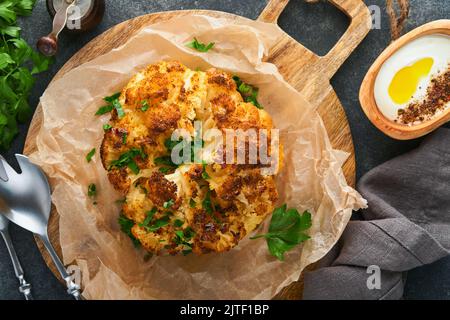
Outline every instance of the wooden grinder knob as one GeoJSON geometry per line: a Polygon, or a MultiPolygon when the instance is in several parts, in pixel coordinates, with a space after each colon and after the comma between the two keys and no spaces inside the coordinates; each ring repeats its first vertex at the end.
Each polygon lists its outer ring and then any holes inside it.
{"type": "Polygon", "coordinates": [[[37,47],[38,49],[43,55],[48,56],[53,56],[57,53],[58,47],[57,40],[55,36],[51,35],[47,36],[45,36],[39,39],[37,43],[37,47]]]}

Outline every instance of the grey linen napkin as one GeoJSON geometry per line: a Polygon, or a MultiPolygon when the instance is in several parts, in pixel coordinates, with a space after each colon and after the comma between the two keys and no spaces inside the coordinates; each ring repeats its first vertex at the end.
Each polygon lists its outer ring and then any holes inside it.
{"type": "Polygon", "coordinates": [[[304,299],[398,299],[402,298],[406,271],[433,262],[450,254],[450,129],[441,128],[425,140],[418,149],[389,161],[367,173],[358,184],[358,189],[368,201],[369,208],[361,212],[362,220],[350,222],[340,240],[330,253],[319,262],[319,269],[305,274],[304,299]],[[378,273],[380,276],[379,289],[373,287],[378,273]],[[372,285],[367,285],[369,276],[372,285]],[[379,274],[375,269],[379,267],[379,274]]]}

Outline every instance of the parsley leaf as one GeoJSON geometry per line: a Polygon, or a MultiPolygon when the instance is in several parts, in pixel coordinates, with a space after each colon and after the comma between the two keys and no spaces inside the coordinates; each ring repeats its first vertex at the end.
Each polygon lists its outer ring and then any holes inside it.
{"type": "Polygon", "coordinates": [[[107,131],[113,128],[112,127],[110,124],[105,124],[104,126],[103,124],[103,130],[105,131],[107,131]]]}
{"type": "Polygon", "coordinates": [[[111,105],[105,105],[107,106],[103,106],[99,108],[95,114],[96,115],[102,115],[108,113],[112,111],[114,107],[111,105]]]}
{"type": "Polygon", "coordinates": [[[96,115],[102,115],[110,112],[115,109],[119,118],[123,118],[125,115],[125,113],[119,101],[119,98],[121,94],[122,93],[118,92],[110,96],[103,98],[104,101],[108,103],[108,104],[99,108],[95,114],[96,115]]]}
{"type": "Polygon", "coordinates": [[[185,222],[179,219],[176,219],[174,222],[174,226],[177,227],[181,227],[184,223],[185,222]]]}
{"type": "Polygon", "coordinates": [[[210,190],[208,190],[203,201],[202,202],[202,206],[205,211],[210,215],[214,214],[213,213],[213,208],[211,198],[211,194],[210,190]]]}
{"type": "Polygon", "coordinates": [[[92,159],[96,152],[96,148],[94,148],[86,155],[86,159],[88,163],[91,162],[92,159]]]}
{"type": "Polygon", "coordinates": [[[149,105],[147,100],[143,100],[145,101],[142,101],[142,105],[141,110],[144,112],[148,110],[150,106],[149,105]]]}
{"type": "Polygon", "coordinates": [[[194,237],[195,233],[192,229],[192,228],[189,227],[184,230],[178,230],[174,232],[176,236],[174,240],[175,244],[178,245],[183,245],[185,249],[186,247],[188,248],[184,250],[191,250],[192,248],[192,244],[188,242],[194,237]]]}
{"type": "Polygon", "coordinates": [[[97,189],[95,184],[93,183],[88,186],[88,196],[91,197],[95,197],[97,194],[97,189]]]}
{"type": "Polygon", "coordinates": [[[116,110],[118,115],[119,119],[123,118],[125,115],[125,113],[118,99],[114,100],[113,100],[112,104],[116,110]]]}
{"type": "Polygon", "coordinates": [[[119,98],[121,94],[122,93],[118,92],[110,96],[103,98],[104,101],[110,103],[111,103],[116,100],[119,99],[119,98]]]}
{"type": "Polygon", "coordinates": [[[109,170],[115,167],[118,168],[122,168],[126,166],[135,174],[137,174],[141,171],[135,161],[135,158],[138,157],[145,159],[147,156],[142,149],[132,148],[131,150],[127,152],[122,154],[117,160],[113,160],[110,164],[110,165],[108,169],[109,170]]]}
{"type": "Polygon", "coordinates": [[[246,102],[251,103],[260,109],[264,109],[263,108],[260,104],[257,99],[259,91],[259,89],[243,82],[238,76],[233,76],[233,79],[235,82],[238,90],[241,94],[245,101],[246,102]]]}
{"type": "Polygon", "coordinates": [[[166,209],[168,209],[174,205],[174,201],[175,200],[171,199],[168,201],[164,202],[163,207],[166,209]]]}
{"type": "Polygon", "coordinates": [[[206,170],[207,164],[207,163],[203,161],[202,164],[203,168],[202,177],[204,180],[210,179],[210,177],[206,170]]]}
{"type": "Polygon", "coordinates": [[[216,44],[213,42],[209,43],[208,45],[201,43],[195,38],[192,41],[185,44],[186,46],[196,50],[200,52],[206,52],[213,48],[213,46],[216,44]]]}
{"type": "Polygon", "coordinates": [[[207,214],[208,214],[213,218],[215,222],[220,223],[220,221],[216,216],[214,213],[214,207],[211,198],[211,190],[208,190],[208,191],[205,196],[205,199],[203,199],[202,204],[203,210],[205,210],[207,214]]]}
{"type": "Polygon", "coordinates": [[[169,218],[168,216],[164,216],[163,218],[157,220],[152,224],[145,229],[150,232],[154,232],[165,226],[169,224],[169,218]]]}
{"type": "Polygon", "coordinates": [[[0,148],[4,150],[9,148],[13,140],[19,132],[18,123],[25,123],[33,113],[28,103],[28,99],[35,82],[33,75],[45,71],[53,61],[53,58],[48,58],[33,50],[28,44],[20,35],[21,28],[16,25],[17,16],[29,16],[31,13],[36,0],[2,0],[0,3],[0,148]]]}
{"type": "Polygon", "coordinates": [[[134,236],[131,231],[131,230],[134,225],[134,221],[131,220],[122,214],[119,217],[118,222],[121,228],[121,231],[128,235],[133,242],[133,243],[136,248],[140,246],[140,241],[136,238],[134,236]]]}
{"type": "Polygon", "coordinates": [[[167,167],[161,167],[160,169],[159,167],[159,172],[160,172],[165,175],[166,174],[170,172],[171,168],[167,167]]]}
{"type": "Polygon", "coordinates": [[[265,238],[267,242],[270,253],[278,259],[282,261],[284,260],[284,253],[292,249],[296,246],[310,238],[304,231],[308,230],[312,226],[311,214],[306,210],[302,215],[295,209],[288,209],[286,204],[274,210],[269,228],[269,232],[266,234],[258,235],[250,239],[265,238]]]}
{"type": "Polygon", "coordinates": [[[153,218],[157,211],[156,207],[155,209],[154,207],[153,209],[147,212],[147,215],[144,221],[140,226],[145,227],[147,227],[151,222],[153,218]]]}
{"type": "Polygon", "coordinates": [[[164,157],[159,157],[154,159],[154,164],[157,165],[166,165],[172,167],[177,167],[172,161],[170,156],[162,156],[164,157]]]}

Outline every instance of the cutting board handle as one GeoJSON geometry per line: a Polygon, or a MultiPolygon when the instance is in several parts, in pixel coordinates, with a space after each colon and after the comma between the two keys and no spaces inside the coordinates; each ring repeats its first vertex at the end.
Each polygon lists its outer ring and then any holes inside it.
{"type": "MultiPolygon", "coordinates": [[[[330,0],[328,1],[345,13],[351,20],[350,25],[344,34],[332,49],[324,56],[318,57],[318,66],[328,78],[331,78],[359,44],[360,44],[370,30],[372,25],[372,18],[369,10],[362,0],[330,0]]],[[[257,20],[270,23],[277,23],[279,17],[289,2],[289,0],[269,0],[267,5],[257,20]]]]}
{"type": "Polygon", "coordinates": [[[264,22],[271,23],[277,23],[279,17],[289,2],[289,0],[269,0],[268,4],[266,6],[260,15],[257,20],[264,22]]]}

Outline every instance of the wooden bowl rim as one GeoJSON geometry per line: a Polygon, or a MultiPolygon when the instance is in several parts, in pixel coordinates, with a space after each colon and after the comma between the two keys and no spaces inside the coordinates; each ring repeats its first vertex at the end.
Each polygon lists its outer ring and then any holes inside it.
{"type": "Polygon", "coordinates": [[[395,53],[409,43],[423,36],[434,34],[439,34],[450,35],[450,19],[442,19],[427,23],[411,31],[392,43],[382,52],[369,69],[363,81],[360,89],[359,98],[363,111],[372,123],[380,130],[389,136],[401,140],[407,140],[417,138],[426,134],[432,131],[449,120],[450,120],[450,107],[441,114],[435,118],[416,125],[408,125],[396,123],[384,116],[378,107],[375,100],[374,91],[375,82],[381,68],[388,59],[392,57],[395,53]]]}

